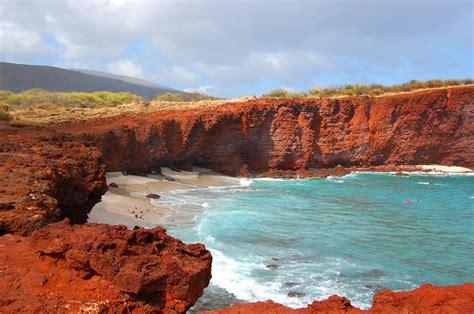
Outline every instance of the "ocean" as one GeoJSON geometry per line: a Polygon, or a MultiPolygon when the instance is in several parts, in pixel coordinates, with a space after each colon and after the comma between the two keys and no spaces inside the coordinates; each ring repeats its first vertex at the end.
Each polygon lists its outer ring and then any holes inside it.
{"type": "Polygon", "coordinates": [[[161,199],[151,201],[169,205],[172,209],[160,224],[167,228],[169,234],[186,242],[202,242],[213,253],[212,282],[195,308],[217,308],[239,301],[256,301],[269,299],[293,307],[303,307],[315,300],[321,300],[335,294],[348,297],[354,306],[369,308],[374,294],[382,289],[403,290],[413,289],[424,283],[447,285],[474,282],[474,176],[460,175],[445,176],[441,175],[412,174],[408,177],[398,177],[388,173],[356,173],[341,177],[332,177],[322,180],[238,179],[230,186],[189,185],[188,189],[176,190],[160,193],[161,199]]]}

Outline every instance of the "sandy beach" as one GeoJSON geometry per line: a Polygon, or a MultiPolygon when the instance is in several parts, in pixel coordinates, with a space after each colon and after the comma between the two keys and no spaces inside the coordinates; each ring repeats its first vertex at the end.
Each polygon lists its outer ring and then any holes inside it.
{"type": "Polygon", "coordinates": [[[174,191],[193,188],[204,188],[236,185],[240,184],[241,179],[224,176],[204,168],[194,167],[192,171],[174,171],[168,168],[162,168],[161,175],[155,175],[151,174],[147,176],[125,175],[119,172],[109,172],[106,176],[109,187],[107,193],[102,196],[102,201],[95,205],[89,215],[88,222],[115,224],[121,224],[131,228],[137,225],[150,228],[160,225],[164,216],[171,213],[172,209],[169,203],[160,198],[148,198],[147,195],[152,194],[160,195],[174,191]]]}
{"type": "MultiPolygon", "coordinates": [[[[160,195],[174,193],[179,190],[242,185],[249,182],[249,179],[242,178],[228,177],[204,168],[194,167],[192,171],[174,171],[168,168],[162,168],[161,174],[157,175],[151,174],[147,176],[125,175],[119,172],[107,172],[107,183],[119,186],[115,187],[110,186],[106,194],[102,196],[102,201],[97,204],[90,213],[88,222],[115,224],[121,224],[131,228],[137,225],[150,228],[160,225],[166,215],[173,214],[173,204],[161,198],[148,198],[147,195],[152,194],[160,195]]],[[[416,171],[402,171],[407,174],[421,173],[437,175],[452,175],[461,174],[466,175],[473,174],[472,169],[455,166],[429,165],[419,165],[412,168],[416,171]]],[[[174,196],[179,199],[179,193],[174,196]]],[[[179,219],[179,215],[176,215],[175,219],[179,219]]]]}

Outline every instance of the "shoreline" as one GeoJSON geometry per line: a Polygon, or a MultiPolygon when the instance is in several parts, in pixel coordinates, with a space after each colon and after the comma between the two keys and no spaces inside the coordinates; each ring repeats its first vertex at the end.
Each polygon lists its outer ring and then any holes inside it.
{"type": "Polygon", "coordinates": [[[181,190],[197,188],[212,188],[249,185],[252,179],[261,180],[298,180],[325,179],[333,177],[341,177],[352,174],[363,173],[385,173],[403,177],[414,175],[427,175],[440,176],[461,175],[474,176],[474,171],[468,168],[453,166],[431,165],[417,165],[415,166],[380,166],[364,168],[348,168],[338,167],[326,169],[315,169],[302,172],[267,172],[261,175],[250,177],[234,177],[221,174],[205,168],[193,167],[193,171],[176,171],[169,168],[163,167],[160,174],[150,174],[145,176],[135,175],[125,175],[119,172],[107,172],[106,177],[109,187],[107,192],[102,196],[102,200],[94,206],[88,216],[88,223],[105,223],[113,225],[124,225],[131,229],[138,225],[147,229],[162,225],[164,218],[173,216],[174,208],[166,198],[169,193],[181,190]],[[146,198],[151,193],[161,197],[157,199],[146,198]],[[119,187],[111,186],[115,184],[119,187]]]}
{"type": "MultiPolygon", "coordinates": [[[[285,178],[265,177],[243,178],[226,176],[204,168],[195,167],[192,171],[175,171],[168,168],[162,168],[161,174],[151,174],[147,176],[125,175],[118,173],[107,173],[107,184],[116,183],[118,188],[110,187],[108,192],[103,196],[105,201],[98,203],[90,213],[88,222],[93,222],[113,224],[122,224],[132,229],[137,225],[147,228],[152,228],[158,226],[174,227],[174,221],[184,222],[189,211],[195,210],[199,212],[207,207],[193,204],[194,208],[190,208],[181,204],[167,205],[167,195],[179,190],[202,189],[201,193],[205,193],[205,189],[210,188],[245,186],[253,180],[298,180],[298,178],[285,178]],[[160,195],[158,200],[146,198],[147,193],[152,193],[160,195]],[[135,211],[129,209],[134,207],[135,211]]],[[[361,173],[371,173],[395,176],[414,176],[423,175],[444,176],[473,175],[473,171],[466,172],[465,168],[460,169],[443,166],[441,168],[430,166],[430,170],[422,169],[427,166],[420,165],[415,167],[410,166],[396,167],[385,167],[381,169],[357,169],[344,174],[339,170],[335,171],[342,177],[346,175],[361,173]],[[402,172],[406,175],[398,175],[402,172]]],[[[306,177],[299,180],[324,179],[330,179],[331,175],[323,178],[306,177]]],[[[229,299],[235,296],[226,290],[227,294],[220,292],[229,299]]],[[[205,305],[198,301],[196,304],[198,309],[205,305]]],[[[219,286],[213,286],[214,289],[225,289],[219,286]]],[[[179,197],[179,192],[173,196],[179,197]]],[[[191,211],[191,215],[197,213],[191,211]]],[[[236,299],[239,303],[242,299],[236,299]]]]}
{"type": "Polygon", "coordinates": [[[303,170],[270,170],[254,176],[249,177],[252,178],[270,178],[293,179],[323,179],[330,176],[337,177],[341,177],[353,173],[391,173],[403,175],[412,173],[432,175],[474,175],[474,170],[466,167],[454,166],[448,166],[432,164],[430,165],[386,165],[366,167],[347,167],[338,166],[331,168],[323,168],[303,170]]]}

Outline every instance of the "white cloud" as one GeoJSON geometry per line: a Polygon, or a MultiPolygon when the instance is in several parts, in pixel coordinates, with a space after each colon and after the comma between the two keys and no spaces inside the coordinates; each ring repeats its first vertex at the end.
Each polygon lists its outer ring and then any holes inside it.
{"type": "Polygon", "coordinates": [[[107,71],[114,74],[121,75],[129,76],[139,78],[146,78],[145,72],[143,70],[139,65],[130,60],[121,60],[115,62],[109,63],[107,67],[107,71]]]}
{"type": "Polygon", "coordinates": [[[195,82],[198,78],[197,74],[195,72],[191,71],[184,67],[180,66],[173,66],[166,71],[169,78],[180,83],[182,83],[186,84],[195,82]]]}
{"type": "Polygon", "coordinates": [[[40,34],[34,31],[22,29],[21,26],[8,22],[0,22],[0,55],[7,59],[13,59],[13,61],[19,61],[21,57],[25,58],[32,57],[38,57],[50,55],[54,53],[55,49],[44,42],[40,34]]]}
{"type": "Polygon", "coordinates": [[[213,86],[209,85],[204,85],[194,88],[189,88],[184,90],[185,92],[194,93],[192,92],[197,92],[203,94],[208,94],[208,92],[214,88],[213,86]]]}
{"type": "Polygon", "coordinates": [[[421,79],[443,74],[458,76],[467,76],[474,71],[472,63],[473,49],[472,1],[311,1],[291,1],[287,0],[263,1],[216,1],[80,0],[0,0],[0,54],[4,58],[7,53],[20,61],[27,63],[40,55],[56,54],[57,65],[79,64],[83,68],[103,69],[120,60],[133,60],[133,64],[115,65],[117,70],[160,79],[163,84],[170,80],[186,86],[213,85],[213,92],[236,90],[236,86],[253,86],[264,80],[301,89],[314,84],[368,82],[382,78],[395,81],[401,77],[421,79]],[[140,40],[152,51],[143,59],[135,46],[140,40]],[[42,38],[45,33],[55,40],[61,48],[50,47],[42,38]]]}

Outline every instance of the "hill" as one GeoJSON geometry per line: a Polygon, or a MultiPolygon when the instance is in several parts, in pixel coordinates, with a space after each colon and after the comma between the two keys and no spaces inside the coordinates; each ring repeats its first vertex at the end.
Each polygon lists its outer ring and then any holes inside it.
{"type": "Polygon", "coordinates": [[[178,92],[178,90],[162,85],[157,83],[142,79],[123,75],[119,75],[100,71],[83,69],[69,69],[71,70],[87,74],[96,76],[109,78],[116,79],[133,84],[150,87],[165,89],[178,92]]]}
{"type": "Polygon", "coordinates": [[[85,92],[107,91],[118,92],[128,92],[151,99],[157,96],[169,93],[175,93],[179,91],[162,85],[151,86],[149,81],[146,85],[138,79],[133,81],[137,83],[132,83],[133,78],[110,75],[108,73],[98,72],[102,75],[93,75],[74,70],[69,70],[55,67],[19,64],[0,62],[0,90],[8,90],[14,92],[19,92],[30,89],[39,88],[56,92],[66,92],[70,91],[85,92]]]}

